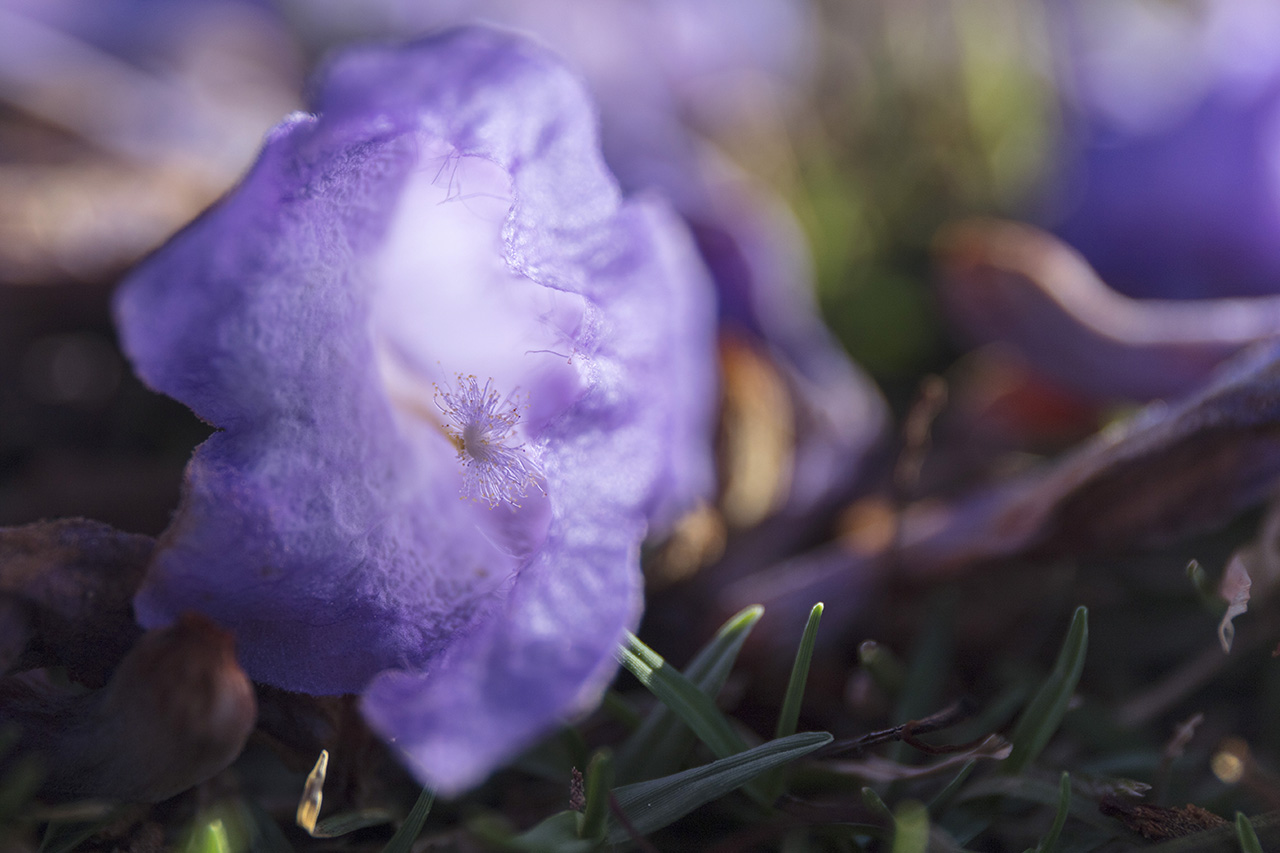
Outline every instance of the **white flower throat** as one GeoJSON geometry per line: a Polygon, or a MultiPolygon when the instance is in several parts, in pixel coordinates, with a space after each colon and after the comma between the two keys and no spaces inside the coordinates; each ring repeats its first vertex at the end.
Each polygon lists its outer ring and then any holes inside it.
{"type": "Polygon", "coordinates": [[[545,485],[537,444],[525,444],[576,397],[583,384],[579,365],[569,362],[589,309],[582,295],[542,284],[511,268],[504,230],[515,207],[512,176],[497,164],[482,157],[462,156],[451,145],[423,136],[419,164],[408,179],[382,246],[370,263],[372,299],[370,321],[375,334],[382,382],[406,432],[435,446],[429,465],[433,474],[454,476],[449,466],[460,466],[462,496],[494,506],[518,507],[525,496],[538,495],[545,485]],[[456,459],[438,442],[442,435],[452,444],[456,459]]]}

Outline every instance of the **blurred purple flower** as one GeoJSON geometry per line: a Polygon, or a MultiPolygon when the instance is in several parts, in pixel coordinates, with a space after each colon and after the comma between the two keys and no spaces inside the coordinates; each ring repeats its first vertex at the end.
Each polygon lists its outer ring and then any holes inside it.
{"type": "Polygon", "coordinates": [[[1067,130],[1046,217],[1067,248],[1046,234],[1007,224],[967,223],[942,241],[944,296],[954,320],[972,340],[1010,342],[1035,368],[1094,398],[1174,398],[1203,386],[1221,361],[1251,343],[1280,335],[1280,7],[1268,0],[1214,0],[1199,4],[1053,0],[1051,6],[1067,130]]]}
{"type": "Polygon", "coordinates": [[[1067,157],[1060,173],[1057,232],[1084,255],[1108,284],[1131,297],[1198,298],[1280,293],[1280,6],[1268,0],[1216,0],[1195,4],[1133,2],[1097,3],[1055,0],[1053,8],[1066,101],[1067,157]]]}
{"type": "Polygon", "coordinates": [[[666,523],[709,487],[713,317],[705,275],[678,220],[652,200],[623,203],[596,149],[595,117],[577,80],[547,54],[513,36],[471,28],[400,48],[368,48],[345,54],[317,88],[316,116],[295,115],[273,131],[256,166],[239,188],[143,264],[123,287],[116,308],[125,345],[142,378],[220,428],[189,464],[184,499],[135,604],[143,625],[167,624],[185,609],[198,609],[235,631],[242,660],[254,679],[312,694],[363,691],[365,717],[400,750],[421,778],[447,794],[469,787],[554,723],[593,704],[615,670],[613,649],[641,612],[638,547],[649,523],[666,523]]]}

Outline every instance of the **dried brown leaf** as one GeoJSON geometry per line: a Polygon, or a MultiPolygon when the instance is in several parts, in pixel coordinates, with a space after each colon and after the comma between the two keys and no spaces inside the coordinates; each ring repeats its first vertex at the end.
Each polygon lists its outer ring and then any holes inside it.
{"type": "Polygon", "coordinates": [[[88,692],[56,681],[44,670],[36,670],[0,680],[0,716],[19,725],[22,735],[11,755],[15,760],[31,754],[41,762],[45,775],[41,796],[54,799],[86,797],[158,803],[208,778],[236,759],[255,724],[256,704],[252,684],[236,663],[232,636],[201,615],[185,614],[175,625],[146,633],[122,661],[106,687],[88,692]]]}
{"type": "Polygon", "coordinates": [[[1132,803],[1114,795],[1104,795],[1099,802],[1099,809],[1102,814],[1118,818],[1131,830],[1150,840],[1162,840],[1180,837],[1226,825],[1227,821],[1219,816],[1193,804],[1172,808],[1139,803],[1132,803]]]}
{"type": "Polygon", "coordinates": [[[984,739],[977,745],[970,749],[950,755],[946,758],[928,765],[906,765],[877,756],[870,756],[862,760],[834,762],[827,765],[830,769],[870,782],[887,782],[928,777],[958,767],[975,758],[1002,760],[1008,757],[1012,748],[1011,744],[1001,736],[993,734],[984,739]]]}
{"type": "Polygon", "coordinates": [[[19,670],[51,666],[64,666],[70,678],[91,687],[101,687],[141,633],[133,617],[132,598],[144,574],[154,543],[150,537],[122,533],[100,523],[81,519],[65,519],[0,530],[0,670],[19,670]]]}

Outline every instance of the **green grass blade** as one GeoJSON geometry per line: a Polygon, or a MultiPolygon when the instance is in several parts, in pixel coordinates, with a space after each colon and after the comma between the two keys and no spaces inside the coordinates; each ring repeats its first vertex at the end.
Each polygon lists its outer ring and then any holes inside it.
{"type": "Polygon", "coordinates": [[[888,648],[873,640],[865,640],[859,646],[857,652],[860,666],[868,673],[874,683],[885,696],[895,700],[899,697],[906,679],[906,667],[898,657],[888,648]]]}
{"type": "Polygon", "coordinates": [[[1082,606],[1076,609],[1064,643],[1051,673],[1020,717],[1011,736],[1012,752],[1003,764],[1003,771],[1012,774],[1020,773],[1040,754],[1060,725],[1082,673],[1088,644],[1088,609],[1082,606]]]}
{"type": "Polygon", "coordinates": [[[643,721],[641,714],[621,695],[611,688],[604,695],[601,707],[608,715],[621,724],[630,732],[635,732],[640,726],[643,721]]]}
{"type": "MultiPolygon", "coordinates": [[[[913,649],[895,704],[892,722],[897,725],[926,715],[938,709],[943,686],[950,670],[954,650],[952,640],[956,607],[954,594],[944,591],[933,594],[928,605],[928,616],[923,633],[913,649]]],[[[908,744],[900,741],[889,745],[886,756],[895,762],[908,763],[914,753],[908,744]]],[[[886,796],[894,800],[903,786],[899,783],[892,783],[886,796]]]]}
{"type": "MultiPolygon", "coordinates": [[[[616,772],[621,781],[640,781],[670,774],[679,768],[694,744],[695,736],[675,712],[665,704],[659,704],[648,714],[640,725],[618,750],[615,761],[616,772]]],[[[763,607],[753,606],[743,610],[727,621],[708,644],[698,653],[685,669],[684,676],[713,701],[725,683],[743,643],[763,614],[763,607]]]]}
{"type": "MultiPolygon", "coordinates": [[[[775,738],[783,738],[796,733],[800,711],[824,605],[820,601],[812,608],[797,651],[775,729],[775,738]]],[[[785,769],[780,767],[763,777],[761,784],[767,799],[772,802],[781,794],[785,783],[785,769]]]]}
{"type": "Polygon", "coordinates": [[[36,756],[28,754],[16,758],[7,768],[4,775],[0,780],[0,825],[6,824],[15,817],[23,814],[30,808],[32,801],[45,777],[45,772],[41,762],[36,756]]]}
{"type": "Polygon", "coordinates": [[[724,623],[713,638],[693,659],[686,668],[686,676],[705,692],[718,693],[725,683],[743,644],[764,613],[764,608],[759,605],[752,605],[740,611],[724,623]]]}
{"type": "Polygon", "coordinates": [[[336,838],[370,827],[386,825],[393,822],[392,814],[383,809],[372,808],[362,810],[345,812],[317,821],[316,825],[309,833],[312,837],[325,839],[336,838]]]}
{"type": "Polygon", "coordinates": [[[40,853],[70,853],[94,835],[119,820],[122,808],[113,808],[103,817],[95,821],[84,823],[65,823],[54,821],[48,824],[38,849],[40,853]]]}
{"type": "Polygon", "coordinates": [[[383,853],[408,853],[419,836],[434,803],[435,795],[431,788],[424,787],[402,825],[398,829],[383,849],[383,853]]]}
{"type": "Polygon", "coordinates": [[[1191,583],[1202,606],[1217,619],[1222,617],[1226,610],[1227,603],[1218,592],[1218,586],[1209,576],[1197,560],[1191,559],[1186,568],[1186,574],[1191,583]]]}
{"type": "Polygon", "coordinates": [[[894,815],[894,831],[892,847],[892,853],[927,853],[929,845],[929,832],[930,822],[928,812],[922,803],[912,800],[908,800],[900,804],[894,815]]]}
{"type": "Polygon", "coordinates": [[[952,640],[956,608],[954,595],[948,591],[934,594],[929,601],[928,614],[923,633],[913,649],[894,711],[895,717],[891,722],[898,724],[926,715],[938,709],[954,652],[952,640]]]}
{"type": "Polygon", "coordinates": [[[1235,816],[1235,829],[1242,853],[1264,853],[1259,838],[1250,821],[1242,812],[1237,812],[1235,816]]]}
{"type": "Polygon", "coordinates": [[[602,750],[593,757],[587,771],[585,798],[586,800],[585,810],[580,821],[578,834],[581,838],[598,840],[602,839],[606,830],[609,811],[609,798],[613,783],[613,770],[611,754],[606,750],[602,750]]]}
{"type": "Polygon", "coordinates": [[[574,811],[566,810],[551,816],[525,832],[513,837],[503,838],[499,835],[487,838],[494,848],[525,853],[588,853],[599,848],[600,844],[598,840],[579,838],[577,834],[581,815],[574,811]]]}
{"type": "Polygon", "coordinates": [[[717,757],[724,758],[745,750],[747,746],[709,696],[636,637],[628,632],[624,644],[618,651],[620,662],[707,745],[717,757]]]}
{"type": "MultiPolygon", "coordinates": [[[[924,623],[924,629],[911,652],[910,662],[905,666],[901,687],[896,697],[892,720],[895,725],[927,715],[938,709],[955,649],[951,639],[955,631],[955,594],[946,589],[929,596],[928,618],[924,623]]],[[[890,761],[909,763],[919,757],[912,747],[900,741],[889,745],[886,754],[890,761]]],[[[904,787],[901,782],[888,785],[886,797],[896,800],[904,787]]]]}
{"type": "Polygon", "coordinates": [[[928,805],[929,812],[936,817],[944,813],[975,768],[978,763],[974,758],[965,763],[947,785],[935,795],[928,805]]]}
{"type": "MultiPolygon", "coordinates": [[[[804,756],[831,742],[831,735],[824,732],[809,732],[771,741],[749,750],[688,770],[659,779],[620,787],[614,790],[614,797],[636,831],[644,836],[677,820],[703,804],[718,799],[771,769],[804,756]]],[[[621,843],[629,839],[628,831],[616,825],[609,833],[609,842],[621,843]]]]}
{"type": "MultiPolygon", "coordinates": [[[[1034,803],[1055,809],[1061,802],[1059,785],[1028,775],[1017,777],[994,775],[981,778],[966,785],[955,800],[958,805],[972,803],[976,806],[990,805],[979,802],[990,798],[1005,798],[1011,801],[1034,803]]],[[[1073,796],[1069,808],[1071,818],[1113,836],[1118,826],[1115,819],[1101,814],[1095,802],[1073,796]]]]}
{"type": "Polygon", "coordinates": [[[889,826],[893,825],[894,817],[892,812],[880,796],[873,788],[866,786],[861,789],[860,793],[863,803],[867,809],[880,818],[889,826]]]}
{"type": "Polygon", "coordinates": [[[242,802],[246,815],[246,822],[250,827],[252,835],[250,846],[253,853],[294,853],[293,848],[277,821],[269,815],[256,800],[251,798],[242,802]]]}
{"type": "Polygon", "coordinates": [[[232,846],[225,825],[221,819],[214,818],[202,823],[194,829],[191,837],[184,849],[186,853],[232,853],[232,846]]]}
{"type": "Polygon", "coordinates": [[[1059,802],[1053,823],[1048,832],[1037,847],[1035,853],[1056,853],[1060,836],[1070,810],[1071,800],[1071,784],[1069,772],[1062,772],[1060,779],[1060,787],[1059,802]]]}
{"type": "Polygon", "coordinates": [[[816,642],[817,633],[824,607],[821,602],[814,605],[808,618],[794,662],[775,731],[775,738],[788,737],[796,732],[802,700],[816,642]]]}

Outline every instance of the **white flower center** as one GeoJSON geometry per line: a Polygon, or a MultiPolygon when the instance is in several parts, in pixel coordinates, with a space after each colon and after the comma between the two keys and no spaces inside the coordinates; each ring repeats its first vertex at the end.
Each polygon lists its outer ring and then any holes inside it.
{"type": "Polygon", "coordinates": [[[463,471],[462,497],[486,501],[493,507],[503,503],[518,507],[520,499],[539,486],[541,474],[529,448],[515,441],[514,432],[520,417],[520,407],[514,392],[504,398],[495,390],[491,378],[481,387],[476,376],[458,374],[456,386],[444,390],[436,385],[436,405],[444,418],[443,428],[457,448],[463,471]]]}

